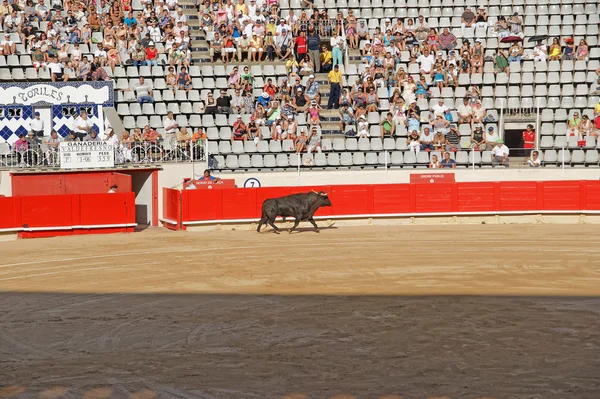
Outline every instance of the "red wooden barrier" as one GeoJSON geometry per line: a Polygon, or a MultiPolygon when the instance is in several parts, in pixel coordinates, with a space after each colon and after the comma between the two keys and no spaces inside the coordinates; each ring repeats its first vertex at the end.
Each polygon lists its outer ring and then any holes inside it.
{"type": "Polygon", "coordinates": [[[0,230],[11,230],[18,231],[21,238],[43,237],[78,234],[125,232],[132,232],[135,225],[135,196],[134,192],[109,194],[80,194],[6,197],[0,198],[0,230]]]}
{"type": "Polygon", "coordinates": [[[181,218],[181,191],[169,188],[163,188],[163,213],[162,211],[163,218],[160,220],[163,222],[163,226],[168,228],[172,230],[178,230],[182,227],[180,226],[181,218]]]}
{"type": "Polygon", "coordinates": [[[315,216],[330,217],[361,217],[390,215],[407,216],[417,214],[440,214],[451,215],[455,214],[559,212],[600,211],[600,181],[560,181],[526,182],[489,182],[455,183],[438,182],[431,184],[348,185],[305,187],[231,188],[224,188],[220,190],[186,190],[182,192],[182,209],[181,218],[183,225],[198,222],[223,221],[246,221],[255,220],[260,217],[262,203],[265,199],[314,190],[322,190],[328,192],[333,206],[319,209],[315,216]]]}

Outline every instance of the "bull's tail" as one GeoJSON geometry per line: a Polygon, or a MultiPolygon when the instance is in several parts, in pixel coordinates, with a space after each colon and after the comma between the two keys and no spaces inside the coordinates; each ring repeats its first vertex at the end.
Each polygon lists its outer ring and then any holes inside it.
{"type": "Polygon", "coordinates": [[[257,230],[260,234],[260,230],[263,225],[270,225],[275,231],[278,234],[279,230],[275,225],[274,223],[276,216],[273,212],[269,212],[269,200],[266,200],[264,203],[263,201],[261,218],[258,225],[257,230]]]}

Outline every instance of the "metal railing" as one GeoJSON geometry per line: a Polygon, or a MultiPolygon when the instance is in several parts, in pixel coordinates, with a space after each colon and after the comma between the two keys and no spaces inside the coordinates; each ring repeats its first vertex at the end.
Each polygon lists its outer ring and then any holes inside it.
{"type": "MultiPolygon", "coordinates": [[[[134,142],[129,145],[123,144],[116,146],[114,155],[115,165],[138,164],[202,162],[206,161],[206,140],[200,140],[195,143],[191,142],[180,142],[165,140],[160,140],[156,142],[134,142]]],[[[60,167],[60,148],[41,144],[40,148],[24,150],[13,150],[0,154],[0,167],[9,168],[37,168],[50,167],[55,168],[60,167]]]]}

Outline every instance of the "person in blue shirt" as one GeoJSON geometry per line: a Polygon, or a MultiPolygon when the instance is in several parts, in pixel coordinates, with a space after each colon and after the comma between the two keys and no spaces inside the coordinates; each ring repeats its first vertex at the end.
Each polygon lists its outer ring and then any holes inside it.
{"type": "Polygon", "coordinates": [[[259,104],[266,108],[269,104],[271,100],[269,95],[267,92],[263,92],[258,98],[257,101],[257,105],[259,104]]]}
{"type": "Polygon", "coordinates": [[[221,180],[220,178],[212,176],[209,169],[205,169],[203,173],[203,177],[199,178],[198,181],[212,181],[217,182],[221,180]]]}
{"type": "Polygon", "coordinates": [[[135,17],[134,16],[132,11],[129,11],[128,15],[124,20],[125,25],[126,25],[129,27],[136,23],[137,26],[137,21],[135,17]]]}
{"type": "Polygon", "coordinates": [[[452,159],[450,157],[450,153],[445,151],[443,160],[441,162],[441,167],[444,168],[456,168],[456,162],[452,159]]]}

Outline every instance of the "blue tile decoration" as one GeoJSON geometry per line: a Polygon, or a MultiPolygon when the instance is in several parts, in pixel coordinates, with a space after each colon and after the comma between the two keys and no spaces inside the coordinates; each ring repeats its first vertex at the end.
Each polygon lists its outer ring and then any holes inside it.
{"type": "MultiPolygon", "coordinates": [[[[109,99],[107,102],[100,104],[95,103],[93,98],[84,97],[87,101],[80,103],[72,103],[52,104],[45,102],[38,102],[32,105],[27,105],[19,104],[16,98],[3,100],[10,103],[0,107],[4,112],[4,117],[0,112],[0,143],[5,141],[11,144],[17,140],[20,133],[26,134],[30,123],[33,118],[33,109],[41,105],[46,105],[50,107],[52,114],[52,126],[63,138],[67,135],[72,126],[73,120],[72,116],[66,116],[62,113],[64,107],[72,108],[78,115],[83,107],[90,110],[89,117],[93,123],[95,130],[101,133],[103,125],[103,117],[99,107],[106,106],[114,106],[114,87],[113,82],[66,82],[54,83],[44,82],[43,85],[49,85],[59,89],[66,86],[75,87],[79,87],[85,84],[97,89],[108,85],[109,99]],[[21,109],[21,117],[13,117],[14,110],[21,109]]],[[[40,85],[40,82],[29,82],[25,83],[0,83],[0,88],[17,87],[24,89],[31,86],[40,85]]]]}

